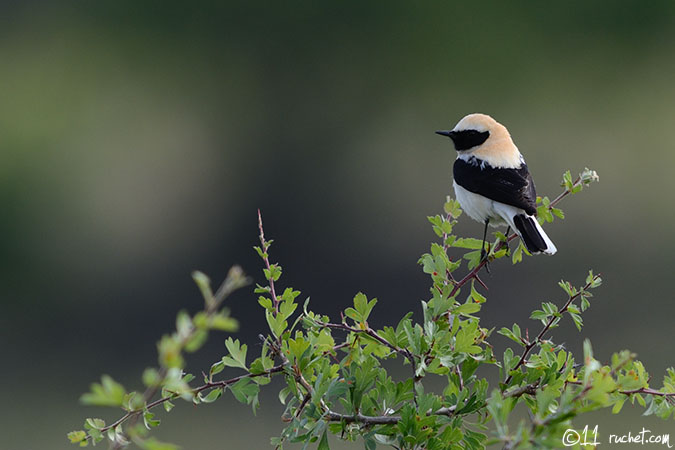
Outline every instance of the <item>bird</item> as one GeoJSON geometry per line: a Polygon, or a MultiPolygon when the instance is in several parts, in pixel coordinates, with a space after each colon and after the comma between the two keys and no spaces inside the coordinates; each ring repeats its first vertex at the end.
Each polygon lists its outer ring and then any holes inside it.
{"type": "Polygon", "coordinates": [[[485,224],[481,254],[481,259],[486,258],[485,243],[488,226],[506,226],[515,231],[531,254],[555,254],[557,249],[536,219],[536,190],[534,182],[522,155],[513,141],[507,128],[488,115],[474,112],[464,117],[450,131],[435,131],[440,135],[450,137],[458,154],[453,166],[453,185],[455,196],[461,207],[472,219],[485,224]]]}

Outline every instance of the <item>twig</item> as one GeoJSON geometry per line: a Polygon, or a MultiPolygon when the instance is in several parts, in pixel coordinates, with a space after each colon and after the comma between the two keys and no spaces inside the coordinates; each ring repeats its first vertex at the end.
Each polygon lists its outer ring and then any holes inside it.
{"type": "MultiPolygon", "coordinates": [[[[401,416],[389,416],[385,415],[379,416],[368,416],[360,414],[349,415],[337,413],[329,410],[325,413],[324,417],[330,421],[343,421],[346,423],[361,423],[367,425],[376,425],[381,424],[385,425],[392,424],[396,424],[401,420],[401,416]]],[[[438,415],[452,417],[457,407],[453,406],[451,407],[444,407],[434,411],[428,411],[427,416],[438,415]]]]}
{"type": "MultiPolygon", "coordinates": [[[[232,292],[245,285],[250,281],[244,275],[242,269],[238,266],[233,266],[215,293],[211,302],[206,302],[205,314],[209,317],[215,315],[224,301],[232,292]]],[[[148,387],[142,395],[142,402],[148,410],[153,403],[147,404],[156,394],[167,374],[167,367],[161,367],[158,372],[158,378],[160,381],[148,387]]],[[[129,427],[133,427],[138,422],[141,411],[129,411],[121,418],[99,431],[104,432],[119,425],[129,419],[129,427]]],[[[193,326],[180,341],[180,348],[183,348],[193,337],[197,329],[193,326]]],[[[112,446],[112,450],[119,450],[125,446],[121,443],[116,441],[112,446]]],[[[168,397],[160,400],[166,401],[174,397],[168,397]]],[[[88,440],[92,435],[87,435],[88,440]]]]}
{"type": "MultiPolygon", "coordinates": [[[[648,387],[642,387],[637,389],[627,390],[621,390],[613,391],[629,396],[635,394],[653,395],[654,396],[669,398],[675,398],[675,392],[673,393],[659,391],[648,387]]],[[[565,384],[578,385],[582,385],[582,382],[578,381],[566,381],[565,384]]]]}
{"type": "MultiPolygon", "coordinates": [[[[256,374],[249,373],[225,380],[220,381],[210,382],[195,388],[189,391],[194,395],[209,389],[218,388],[224,388],[245,378],[254,378],[262,376],[268,376],[283,371],[285,367],[284,365],[277,365],[264,372],[256,374]]],[[[149,410],[166,402],[176,398],[176,394],[171,396],[163,397],[147,404],[143,409],[128,412],[118,420],[100,429],[103,434],[110,429],[114,428],[131,418],[138,418],[145,410],[149,410]]]]}
{"type": "MultiPolygon", "coordinates": [[[[133,412],[128,412],[127,414],[114,423],[108,426],[107,428],[113,428],[130,418],[130,426],[133,427],[137,422],[140,416],[140,412],[133,414],[133,412]]],[[[142,403],[145,404],[156,394],[159,386],[159,383],[152,386],[149,386],[143,394],[142,403]]],[[[166,367],[162,367],[158,373],[159,379],[162,380],[166,377],[167,371],[166,367]]],[[[122,443],[115,441],[116,442],[112,445],[112,449],[115,450],[123,448],[122,443]]]]}
{"type": "MultiPolygon", "coordinates": [[[[263,254],[263,259],[267,270],[271,272],[271,267],[268,256],[267,251],[270,245],[268,241],[265,240],[264,234],[261,213],[259,208],[258,211],[258,222],[260,234],[259,237],[261,243],[261,247],[263,254]]],[[[270,276],[269,280],[270,292],[275,308],[277,314],[279,310],[279,301],[276,294],[275,289],[274,279],[270,276]]]]}
{"type": "MultiPolygon", "coordinates": [[[[543,336],[548,332],[551,327],[559,318],[559,317],[553,314],[546,324],[539,333],[534,340],[526,343],[525,349],[516,365],[510,371],[514,371],[520,368],[524,363],[531,350],[542,341],[543,336]]],[[[600,275],[595,275],[591,281],[590,281],[575,294],[570,296],[564,306],[559,310],[559,314],[564,314],[568,309],[571,303],[590,287],[595,280],[599,278],[600,275]]],[[[508,375],[504,382],[506,386],[512,379],[512,375],[508,375]]]]}
{"type": "Polygon", "coordinates": [[[637,389],[623,391],[619,391],[620,393],[628,395],[637,394],[641,394],[658,396],[670,398],[675,398],[675,393],[667,393],[656,390],[649,388],[643,388],[645,387],[637,389]]]}
{"type": "Polygon", "coordinates": [[[533,383],[518,387],[509,391],[504,392],[503,395],[504,398],[513,397],[519,397],[526,394],[534,395],[539,387],[539,382],[533,383]]]}
{"type": "Polygon", "coordinates": [[[343,324],[331,323],[314,320],[317,325],[323,327],[342,330],[367,335],[404,357],[411,363],[413,370],[415,379],[417,379],[416,373],[416,363],[413,354],[408,350],[397,347],[379,335],[378,335],[376,331],[369,327],[363,329],[347,326],[349,325],[343,324]]]}

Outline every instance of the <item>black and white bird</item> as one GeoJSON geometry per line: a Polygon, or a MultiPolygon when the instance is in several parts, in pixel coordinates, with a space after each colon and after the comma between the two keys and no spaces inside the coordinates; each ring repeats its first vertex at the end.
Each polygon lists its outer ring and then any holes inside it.
{"type": "Polygon", "coordinates": [[[543,253],[551,255],[558,251],[536,219],[536,194],[534,182],[522,155],[514,143],[507,129],[488,115],[475,113],[468,115],[461,119],[452,130],[435,132],[451,138],[458,153],[453,169],[455,195],[463,210],[473,219],[485,224],[483,243],[485,240],[488,224],[492,226],[507,226],[514,229],[531,254],[543,253]]]}

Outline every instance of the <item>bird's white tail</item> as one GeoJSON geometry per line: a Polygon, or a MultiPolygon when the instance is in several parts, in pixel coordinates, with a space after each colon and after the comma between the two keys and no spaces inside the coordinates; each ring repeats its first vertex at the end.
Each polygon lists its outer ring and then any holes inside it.
{"type": "Polygon", "coordinates": [[[513,217],[514,227],[517,233],[521,238],[530,253],[534,254],[541,253],[552,255],[556,253],[557,249],[538,222],[536,217],[523,214],[518,214],[513,217]]]}

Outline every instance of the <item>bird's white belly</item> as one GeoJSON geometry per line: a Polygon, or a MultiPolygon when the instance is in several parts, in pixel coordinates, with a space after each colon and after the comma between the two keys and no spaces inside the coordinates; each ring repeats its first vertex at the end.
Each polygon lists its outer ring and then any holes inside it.
{"type": "Polygon", "coordinates": [[[499,226],[507,224],[495,207],[506,206],[482,196],[469,191],[464,188],[453,181],[453,185],[456,198],[460,205],[463,211],[473,219],[482,223],[489,219],[492,226],[499,226]]]}

